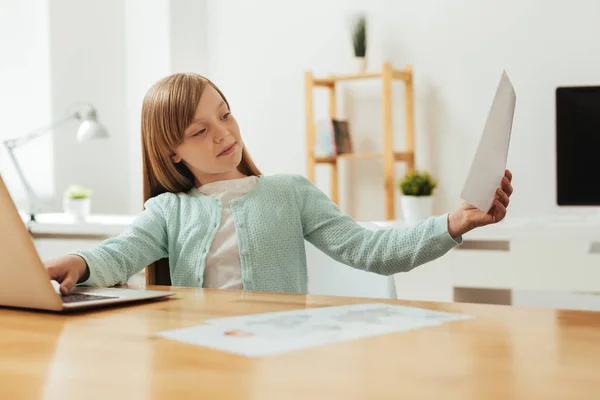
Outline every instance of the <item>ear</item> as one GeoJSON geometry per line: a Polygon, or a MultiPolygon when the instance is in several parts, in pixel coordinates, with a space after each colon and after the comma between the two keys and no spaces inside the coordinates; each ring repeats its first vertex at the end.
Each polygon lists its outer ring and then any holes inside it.
{"type": "Polygon", "coordinates": [[[176,153],[172,153],[171,155],[171,159],[173,163],[180,163],[182,161],[181,157],[177,154],[176,153]]]}

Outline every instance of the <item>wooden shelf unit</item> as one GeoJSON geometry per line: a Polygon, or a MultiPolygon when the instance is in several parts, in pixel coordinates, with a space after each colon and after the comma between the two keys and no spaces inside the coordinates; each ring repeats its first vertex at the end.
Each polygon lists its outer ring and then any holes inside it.
{"type": "Polygon", "coordinates": [[[385,204],[385,211],[386,219],[391,220],[395,219],[395,211],[394,207],[396,187],[394,168],[394,162],[406,162],[408,172],[413,172],[415,168],[414,153],[414,112],[413,71],[410,65],[401,70],[393,69],[390,63],[384,63],[380,72],[373,72],[350,75],[334,75],[324,78],[315,78],[310,70],[305,72],[306,130],[307,159],[308,177],[311,182],[315,183],[315,170],[317,164],[329,164],[331,168],[331,199],[338,205],[338,159],[358,159],[383,158],[384,162],[383,172],[384,176],[385,204]],[[313,97],[315,88],[326,88],[329,92],[329,110],[330,118],[336,118],[336,85],[341,82],[353,80],[373,79],[374,78],[381,79],[382,88],[383,148],[382,153],[351,153],[334,156],[319,157],[315,155],[315,147],[316,125],[314,120],[313,97]],[[406,139],[404,152],[394,151],[393,134],[393,124],[392,83],[396,80],[403,81],[405,88],[405,131],[406,139]]]}

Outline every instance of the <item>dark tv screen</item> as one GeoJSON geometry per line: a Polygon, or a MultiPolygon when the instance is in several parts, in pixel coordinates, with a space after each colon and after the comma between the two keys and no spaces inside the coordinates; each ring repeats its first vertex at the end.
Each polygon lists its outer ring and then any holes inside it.
{"type": "Polygon", "coordinates": [[[578,87],[560,87],[556,89],[556,168],[557,204],[563,206],[600,206],[600,86],[580,86],[578,87]]]}

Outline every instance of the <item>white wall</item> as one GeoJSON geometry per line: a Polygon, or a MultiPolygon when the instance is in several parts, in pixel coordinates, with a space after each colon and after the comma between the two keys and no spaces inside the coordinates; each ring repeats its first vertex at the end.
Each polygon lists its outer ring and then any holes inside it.
{"type": "Polygon", "coordinates": [[[145,0],[125,0],[126,34],[125,38],[127,53],[126,57],[127,121],[127,135],[129,139],[129,151],[128,155],[129,167],[129,212],[134,213],[142,209],[143,197],[141,143],[141,111],[143,98],[146,92],[153,82],[170,72],[170,39],[169,2],[165,0],[149,2],[145,0]]]}
{"type": "Polygon", "coordinates": [[[170,0],[169,18],[170,59],[171,69],[172,73],[181,72],[194,72],[206,75],[209,63],[208,44],[208,37],[209,33],[207,27],[209,18],[208,11],[208,0],[170,0]]]}
{"type": "Polygon", "coordinates": [[[130,198],[129,212],[134,213],[140,210],[143,202],[142,167],[140,128],[141,108],[144,95],[151,85],[164,76],[177,72],[194,72],[203,73],[207,66],[208,58],[206,52],[206,0],[164,0],[149,2],[145,0],[125,0],[126,13],[127,83],[127,112],[128,120],[130,184],[129,188],[130,198]]]}
{"type": "Polygon", "coordinates": [[[99,2],[79,2],[75,0],[52,1],[52,25],[53,61],[56,65],[53,83],[66,89],[53,91],[55,98],[53,104],[57,113],[69,99],[87,97],[96,104],[103,122],[111,134],[111,139],[85,147],[75,143],[74,136],[63,135],[61,145],[56,151],[57,161],[58,191],[74,181],[94,188],[93,213],[138,213],[142,206],[142,171],[140,125],[142,99],[149,87],[157,80],[173,72],[186,71],[201,72],[206,66],[205,2],[188,0],[163,0],[150,2],[139,0],[114,0],[99,2]],[[90,15],[94,21],[88,21],[90,15]]]}
{"type": "MultiPolygon", "coordinates": [[[[139,117],[142,95],[154,81],[171,72],[195,71],[207,74],[224,90],[242,127],[244,138],[260,168],[267,174],[284,172],[305,174],[304,71],[311,68],[318,76],[351,69],[352,51],[347,22],[350,14],[365,10],[369,17],[369,69],[376,70],[388,59],[397,67],[413,64],[415,73],[417,165],[432,171],[440,180],[436,213],[458,206],[459,195],[502,68],[508,71],[517,90],[518,102],[509,165],[515,174],[516,191],[510,215],[519,216],[558,212],[554,202],[554,88],[559,85],[596,84],[600,81],[600,58],[596,41],[600,34],[596,21],[600,11],[596,1],[560,2],[530,1],[480,2],[475,0],[447,1],[350,1],[343,2],[307,0],[300,2],[220,0],[164,0],[150,3],[139,0],[111,0],[100,2],[79,2],[75,0],[1,0],[1,52],[9,57],[2,64],[0,101],[4,107],[2,136],[8,136],[7,132],[24,133],[62,115],[73,101],[91,101],[97,106],[100,118],[112,135],[110,140],[86,145],[75,144],[74,123],[58,132],[52,151],[37,155],[44,168],[26,166],[39,191],[56,196],[47,211],[59,211],[62,192],[70,183],[86,184],[94,189],[93,211],[97,213],[126,213],[139,211],[141,199],[141,160],[139,148],[139,117]],[[54,181],[52,158],[56,160],[54,181]]],[[[340,169],[342,207],[357,219],[384,219],[382,166],[379,160],[344,161],[340,169]]],[[[340,114],[349,116],[357,151],[375,151],[381,147],[381,94],[379,80],[344,85],[340,92],[340,114]]],[[[396,110],[394,129],[398,148],[403,146],[403,86],[399,82],[393,87],[396,110]]],[[[328,117],[326,92],[316,90],[316,117],[328,117]]],[[[328,167],[318,167],[318,186],[329,192],[328,167]]],[[[0,156],[13,192],[20,191],[5,157],[0,156]]],[[[36,146],[45,148],[54,142],[41,140],[36,146]]],[[[398,178],[403,171],[400,163],[396,170],[398,178]]],[[[26,151],[36,152],[33,142],[26,151]]]]}
{"type": "Polygon", "coordinates": [[[129,212],[134,213],[141,209],[143,201],[141,137],[140,124],[143,98],[149,87],[160,78],[176,72],[192,72],[205,73],[208,61],[206,50],[206,0],[164,0],[149,2],[145,0],[125,0],[127,64],[127,109],[128,123],[130,183],[129,189],[130,197],[129,212]]]}
{"type": "MultiPolygon", "coordinates": [[[[600,3],[594,0],[571,2],[534,0],[522,1],[483,2],[476,0],[432,0],[344,1],[307,0],[291,2],[271,1],[214,0],[209,2],[210,64],[213,78],[230,99],[242,127],[242,133],[259,166],[267,173],[282,172],[305,173],[305,150],[303,72],[310,69],[321,75],[348,70],[352,54],[346,22],[349,14],[365,10],[369,19],[369,68],[376,71],[382,62],[390,60],[396,67],[413,64],[415,77],[417,167],[431,170],[440,180],[436,212],[443,212],[458,205],[460,192],[502,70],[506,68],[516,88],[518,99],[508,166],[514,172],[516,189],[510,215],[523,216],[558,212],[554,198],[554,88],[559,85],[600,84],[600,24],[600,3]]],[[[341,177],[346,185],[355,184],[353,191],[342,190],[342,205],[358,219],[384,219],[381,165],[377,160],[355,161],[356,180],[342,167],[341,177]]],[[[358,151],[375,149],[381,145],[381,112],[378,80],[349,86],[347,104],[358,151]]],[[[394,129],[399,148],[403,142],[403,116],[398,112],[394,129]]],[[[328,192],[328,170],[323,166],[318,172],[318,185],[328,192]]],[[[325,97],[318,95],[317,116],[327,116],[325,97]]],[[[393,92],[401,111],[402,84],[396,84],[393,92]]]]}
{"type": "Polygon", "coordinates": [[[83,2],[76,0],[57,0],[50,3],[51,72],[52,112],[53,118],[61,118],[72,104],[78,102],[91,102],[97,109],[99,121],[105,126],[110,135],[109,139],[79,144],[76,140],[77,123],[68,124],[55,135],[55,159],[56,181],[55,211],[60,211],[62,193],[70,184],[79,184],[93,188],[92,213],[124,213],[129,205],[129,176],[126,172],[129,164],[129,140],[127,132],[125,20],[125,8],[122,0],[104,0],[100,2],[83,2]]]}
{"type": "MultiPolygon", "coordinates": [[[[61,212],[62,192],[71,184],[81,184],[93,188],[92,213],[118,214],[139,212],[142,205],[142,171],[140,129],[141,105],[147,89],[157,80],[173,72],[190,71],[205,73],[208,64],[206,18],[206,1],[182,0],[111,0],[99,2],[82,2],[74,0],[0,0],[1,53],[8,56],[1,64],[0,82],[3,88],[0,99],[2,109],[11,111],[4,114],[0,139],[20,135],[36,128],[65,117],[70,107],[76,102],[90,102],[97,108],[99,120],[108,130],[111,139],[81,144],[76,142],[77,121],[73,121],[54,130],[54,135],[31,142],[17,153],[29,180],[45,201],[42,205],[43,212],[61,212]]],[[[6,154],[0,153],[0,164],[12,194],[20,207],[24,207],[23,192],[6,154]]]]}
{"type": "MultiPolygon", "coordinates": [[[[49,25],[47,0],[24,0],[20,1],[0,0],[0,86],[0,107],[2,118],[0,129],[0,140],[21,136],[50,123],[49,25]]],[[[52,142],[49,135],[37,139],[16,150],[15,153],[28,181],[36,187],[36,193],[44,199],[52,195],[54,176],[53,171],[52,142]],[[38,163],[34,166],[30,161],[34,159],[38,163]]],[[[24,199],[24,190],[13,166],[4,150],[4,146],[0,146],[0,168],[10,192],[17,204],[22,207],[28,206],[24,199]]]]}

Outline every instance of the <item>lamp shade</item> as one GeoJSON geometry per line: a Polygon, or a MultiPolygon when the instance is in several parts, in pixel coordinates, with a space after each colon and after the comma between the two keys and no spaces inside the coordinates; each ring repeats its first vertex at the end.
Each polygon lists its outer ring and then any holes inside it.
{"type": "Polygon", "coordinates": [[[82,121],[78,129],[77,134],[77,140],[80,142],[84,142],[84,141],[108,137],[108,133],[104,127],[94,119],[87,119],[82,121]]]}

